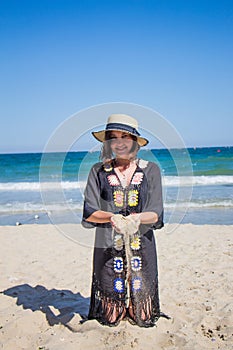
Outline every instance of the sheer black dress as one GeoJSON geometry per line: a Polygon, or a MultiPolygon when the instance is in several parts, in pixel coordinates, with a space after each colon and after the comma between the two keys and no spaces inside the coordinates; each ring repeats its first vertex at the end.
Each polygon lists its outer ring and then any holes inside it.
{"type": "Polygon", "coordinates": [[[139,159],[134,173],[128,186],[124,188],[114,169],[113,164],[106,165],[99,163],[95,164],[90,171],[86,187],[82,223],[85,228],[96,226],[95,243],[93,261],[93,275],[89,319],[97,319],[101,324],[112,326],[117,325],[124,315],[131,321],[142,327],[152,327],[161,315],[159,301],[157,260],[155,240],[153,230],[163,227],[163,207],[160,168],[154,163],[139,159]],[[124,236],[113,230],[110,223],[102,224],[90,223],[85,220],[96,210],[102,210],[125,215],[150,211],[157,212],[159,219],[156,224],[141,224],[138,231],[129,240],[131,256],[130,261],[127,261],[124,236]],[[116,315],[114,322],[110,322],[113,311],[116,315]],[[129,315],[130,306],[133,317],[129,315]]]}

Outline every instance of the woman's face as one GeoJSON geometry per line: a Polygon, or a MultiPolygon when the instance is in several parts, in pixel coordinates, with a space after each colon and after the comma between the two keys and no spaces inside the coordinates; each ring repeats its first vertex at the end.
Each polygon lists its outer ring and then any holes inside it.
{"type": "Polygon", "coordinates": [[[110,136],[110,146],[113,153],[115,153],[116,157],[121,158],[125,158],[126,160],[129,156],[131,152],[133,145],[134,141],[131,135],[125,132],[117,131],[111,131],[110,136]]]}

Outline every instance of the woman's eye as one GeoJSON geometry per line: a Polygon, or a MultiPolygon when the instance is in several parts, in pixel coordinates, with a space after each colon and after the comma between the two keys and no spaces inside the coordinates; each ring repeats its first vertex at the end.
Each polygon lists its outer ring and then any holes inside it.
{"type": "Polygon", "coordinates": [[[110,136],[110,140],[125,139],[130,139],[131,138],[129,134],[123,134],[122,136],[118,137],[114,136],[110,136]]]}

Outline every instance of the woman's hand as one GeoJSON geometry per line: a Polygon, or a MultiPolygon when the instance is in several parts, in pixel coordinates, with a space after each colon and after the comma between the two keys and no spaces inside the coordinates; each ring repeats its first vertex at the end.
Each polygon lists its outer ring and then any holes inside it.
{"type": "Polygon", "coordinates": [[[135,214],[127,216],[126,217],[120,214],[116,214],[111,217],[111,223],[113,228],[119,233],[127,235],[131,235],[138,231],[139,226],[141,221],[140,220],[140,214],[135,214]]]}
{"type": "Polygon", "coordinates": [[[140,214],[132,214],[126,217],[127,225],[127,232],[130,236],[131,235],[137,232],[139,228],[141,222],[140,218],[140,214]]]}
{"type": "Polygon", "coordinates": [[[113,228],[114,228],[116,232],[121,233],[123,234],[125,229],[125,217],[123,215],[119,214],[116,214],[112,216],[110,220],[111,223],[113,228]]]}

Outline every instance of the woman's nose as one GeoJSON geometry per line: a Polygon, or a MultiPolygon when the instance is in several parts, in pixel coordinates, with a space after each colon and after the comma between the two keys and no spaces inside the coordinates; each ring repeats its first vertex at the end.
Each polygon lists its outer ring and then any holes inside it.
{"type": "Polygon", "coordinates": [[[120,137],[116,139],[116,141],[117,145],[121,145],[122,144],[124,140],[120,137]]]}

